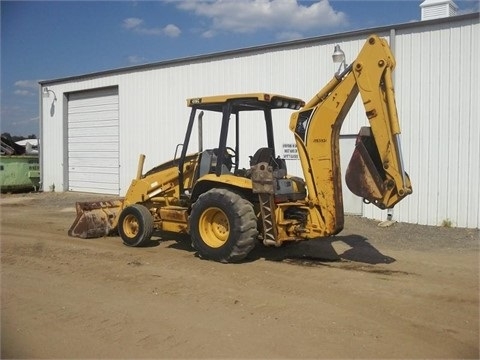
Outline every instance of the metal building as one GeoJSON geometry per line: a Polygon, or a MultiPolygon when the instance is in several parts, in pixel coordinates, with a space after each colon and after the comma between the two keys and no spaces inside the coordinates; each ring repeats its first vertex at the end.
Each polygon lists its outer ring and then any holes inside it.
{"type": "MultiPolygon", "coordinates": [[[[333,75],[337,68],[330,59],[335,45],[340,44],[348,59],[353,60],[369,35],[374,33],[387,39],[397,60],[397,67],[394,73],[397,105],[402,129],[402,143],[405,166],[412,180],[414,193],[394,208],[394,219],[403,222],[434,225],[447,221],[458,227],[478,228],[480,223],[480,184],[479,53],[479,13],[389,26],[229,51],[40,82],[41,183],[44,191],[76,191],[124,195],[135,174],[139,153],[147,154],[145,170],[172,158],[177,144],[182,142],[189,112],[185,100],[192,97],[220,94],[251,92],[265,92],[285,94],[309,100],[333,75]]],[[[362,125],[368,125],[362,105],[357,102],[344,123],[341,142],[342,163],[348,158],[353,148],[355,135],[362,125]]],[[[359,214],[369,218],[384,220],[387,214],[344,191],[346,213],[359,214]]],[[[276,129],[277,152],[281,154],[295,141],[288,128],[289,114],[285,113],[285,123],[276,129]]],[[[297,161],[292,159],[287,162],[290,174],[302,175],[297,161]]],[[[253,153],[258,139],[253,131],[250,138],[253,153]]]]}

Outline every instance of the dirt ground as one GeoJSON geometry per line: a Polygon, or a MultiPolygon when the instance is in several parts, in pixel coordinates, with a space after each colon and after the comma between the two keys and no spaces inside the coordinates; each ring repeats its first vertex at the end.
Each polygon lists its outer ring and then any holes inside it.
{"type": "Polygon", "coordinates": [[[124,246],[118,237],[85,240],[67,237],[67,231],[75,216],[74,202],[103,198],[97,195],[66,193],[38,193],[30,194],[2,195],[0,200],[1,218],[1,358],[292,358],[479,358],[479,230],[419,226],[399,223],[387,228],[378,227],[376,222],[356,217],[347,217],[345,229],[339,236],[275,248],[256,247],[245,262],[238,264],[222,264],[198,259],[187,240],[154,237],[150,248],[131,248],[124,246]]]}

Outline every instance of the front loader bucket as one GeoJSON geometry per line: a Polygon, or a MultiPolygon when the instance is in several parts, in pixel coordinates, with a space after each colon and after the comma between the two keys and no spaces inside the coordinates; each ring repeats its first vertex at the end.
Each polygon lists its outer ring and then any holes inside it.
{"type": "Polygon", "coordinates": [[[121,209],[123,204],[123,200],[108,200],[110,201],[86,202],[77,202],[76,205],[77,217],[68,231],[68,236],[83,238],[96,238],[105,236],[111,233],[115,226],[115,221],[118,213],[121,209]]]}
{"type": "Polygon", "coordinates": [[[353,154],[346,171],[345,179],[348,187],[355,195],[364,198],[364,201],[373,203],[381,208],[385,208],[381,201],[385,192],[384,179],[385,181],[385,174],[375,141],[370,132],[370,128],[366,127],[362,127],[358,135],[353,154]]]}

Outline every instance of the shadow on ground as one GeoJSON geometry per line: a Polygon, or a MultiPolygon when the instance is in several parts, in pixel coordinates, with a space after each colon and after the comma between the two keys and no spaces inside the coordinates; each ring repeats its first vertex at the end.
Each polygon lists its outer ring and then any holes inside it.
{"type": "MultiPolygon", "coordinates": [[[[395,262],[395,259],[383,254],[376,248],[364,237],[357,235],[347,235],[303,241],[295,243],[286,243],[282,246],[277,248],[273,247],[267,247],[259,242],[256,246],[249,254],[243,262],[252,262],[261,259],[268,261],[283,262],[297,262],[306,264],[315,262],[322,263],[341,261],[350,261],[372,265],[379,264],[389,264],[395,262]]],[[[190,239],[187,235],[169,234],[162,237],[165,239],[175,240],[168,247],[190,252],[197,254],[195,250],[191,247],[190,239]]],[[[161,238],[154,238],[151,246],[159,246],[161,238]]]]}
{"type": "Polygon", "coordinates": [[[395,259],[385,255],[368,242],[366,238],[356,235],[349,235],[347,236],[339,236],[328,238],[322,238],[295,243],[289,243],[279,248],[266,247],[262,245],[257,246],[248,257],[253,260],[261,258],[271,261],[289,261],[296,260],[306,262],[332,262],[345,260],[368,264],[388,264],[394,262],[395,259]]]}

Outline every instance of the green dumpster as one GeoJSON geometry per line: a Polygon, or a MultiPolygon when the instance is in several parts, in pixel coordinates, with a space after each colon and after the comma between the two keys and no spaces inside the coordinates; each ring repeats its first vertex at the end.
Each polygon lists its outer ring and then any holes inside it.
{"type": "Polygon", "coordinates": [[[38,155],[2,155],[0,158],[0,186],[1,192],[16,191],[28,191],[32,190],[36,191],[39,189],[40,177],[40,172],[39,159],[38,155]]]}

